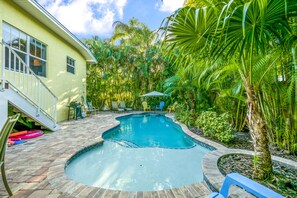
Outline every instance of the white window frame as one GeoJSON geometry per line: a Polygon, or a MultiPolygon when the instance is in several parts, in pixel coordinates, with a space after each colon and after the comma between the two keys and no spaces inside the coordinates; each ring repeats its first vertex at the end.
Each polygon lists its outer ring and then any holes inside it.
{"type": "MultiPolygon", "coordinates": [[[[18,48],[15,48],[12,44],[12,43],[9,44],[12,49],[17,52],[24,54],[26,58],[25,58],[24,62],[32,69],[33,66],[30,65],[30,57],[39,60],[44,63],[45,63],[44,70],[45,68],[45,72],[41,75],[39,74],[35,74],[42,77],[46,77],[47,63],[47,45],[39,40],[29,35],[15,27],[3,21],[2,26],[6,25],[5,26],[9,27],[9,34],[10,40],[12,37],[12,30],[17,31],[18,33],[19,44],[18,48]],[[20,48],[20,36],[21,34],[25,35],[26,39],[26,51],[22,51],[20,48]],[[40,43],[41,43],[41,52],[40,57],[36,56],[36,41],[40,43]],[[30,51],[31,40],[32,38],[35,42],[34,43],[35,49],[34,54],[31,54],[30,51]],[[43,49],[45,49],[45,57],[42,57],[43,55],[43,49]]],[[[3,29],[2,27],[2,34],[4,34],[3,29]]]]}
{"type": "Polygon", "coordinates": [[[67,68],[66,69],[68,73],[75,74],[75,60],[72,58],[68,56],[66,58],[66,62],[67,68]],[[68,70],[68,66],[69,67],[73,69],[73,72],[71,72],[68,70]],[[73,65],[71,63],[72,61],[73,65]],[[71,61],[68,61],[69,60],[71,61]]]}

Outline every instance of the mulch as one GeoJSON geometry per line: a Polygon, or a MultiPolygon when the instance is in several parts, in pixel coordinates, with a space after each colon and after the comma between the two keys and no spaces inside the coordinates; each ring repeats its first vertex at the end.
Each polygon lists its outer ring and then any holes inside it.
{"type": "MultiPolygon", "coordinates": [[[[273,172],[270,177],[264,180],[258,182],[277,192],[278,192],[287,197],[297,198],[297,169],[289,168],[291,167],[283,166],[280,162],[273,161],[273,172]]],[[[232,154],[221,157],[218,163],[218,167],[222,174],[226,175],[233,172],[236,172],[246,176],[252,179],[253,167],[254,166],[253,161],[253,157],[248,155],[236,154],[232,154]]]]}
{"type": "MultiPolygon", "coordinates": [[[[247,132],[236,132],[235,135],[236,135],[234,140],[232,142],[228,143],[223,143],[217,140],[213,139],[209,137],[205,137],[200,129],[194,128],[190,128],[191,131],[201,136],[216,142],[225,146],[228,148],[239,149],[243,149],[253,151],[253,147],[252,140],[249,133],[247,132]]],[[[291,154],[287,151],[279,148],[273,145],[269,145],[271,154],[277,156],[295,161],[297,162],[297,155],[291,154]]]]}
{"type": "MultiPolygon", "coordinates": [[[[273,172],[270,177],[265,180],[258,182],[280,193],[286,197],[297,198],[297,170],[287,166],[283,166],[280,162],[273,161],[273,172]]],[[[254,161],[252,156],[240,154],[234,154],[221,157],[218,163],[218,167],[221,173],[225,175],[232,172],[236,172],[246,176],[252,179],[253,168],[254,166],[254,161]]],[[[217,140],[204,136],[201,130],[196,128],[190,128],[191,131],[201,136],[221,144],[228,148],[237,149],[242,149],[249,150],[253,151],[253,147],[252,140],[248,132],[235,132],[236,137],[232,142],[228,143],[223,143],[217,140]]],[[[297,155],[291,154],[287,151],[279,148],[273,145],[269,145],[270,150],[271,154],[277,156],[295,161],[297,162],[297,155]]]]}

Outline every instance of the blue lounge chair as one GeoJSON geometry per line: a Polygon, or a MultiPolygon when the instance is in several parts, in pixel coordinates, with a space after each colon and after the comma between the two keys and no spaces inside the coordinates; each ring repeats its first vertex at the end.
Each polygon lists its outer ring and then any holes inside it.
{"type": "Polygon", "coordinates": [[[207,198],[227,198],[228,196],[229,188],[233,185],[235,185],[260,198],[284,198],[283,196],[268,188],[244,176],[237,173],[231,173],[227,175],[222,186],[219,193],[215,192],[209,195],[207,198]]]}
{"type": "Polygon", "coordinates": [[[160,106],[156,106],[156,110],[158,110],[163,111],[163,110],[165,103],[164,101],[161,101],[159,105],[160,106]]]}

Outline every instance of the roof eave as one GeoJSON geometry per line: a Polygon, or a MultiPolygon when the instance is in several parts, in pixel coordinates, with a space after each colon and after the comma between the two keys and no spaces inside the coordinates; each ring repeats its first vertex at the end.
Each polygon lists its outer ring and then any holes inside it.
{"type": "Polygon", "coordinates": [[[14,2],[26,11],[36,18],[42,23],[44,24],[53,31],[60,36],[66,41],[79,51],[88,63],[97,63],[97,61],[93,55],[87,47],[72,33],[64,26],[53,16],[37,2],[34,0],[13,0],[14,2]]]}

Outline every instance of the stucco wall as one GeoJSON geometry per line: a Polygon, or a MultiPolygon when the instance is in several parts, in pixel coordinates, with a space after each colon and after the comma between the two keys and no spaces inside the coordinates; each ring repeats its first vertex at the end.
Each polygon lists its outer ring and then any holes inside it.
{"type": "MultiPolygon", "coordinates": [[[[72,100],[80,100],[81,95],[85,97],[86,91],[85,81],[86,73],[86,62],[84,58],[77,50],[67,43],[56,34],[41,23],[37,19],[32,17],[29,13],[25,12],[15,4],[9,0],[0,0],[0,38],[2,41],[2,23],[3,21],[15,27],[29,35],[39,40],[47,45],[47,56],[46,77],[40,77],[42,80],[58,98],[57,112],[57,119],[60,121],[67,119],[67,109],[66,107],[72,100]],[[67,55],[75,60],[75,74],[67,73],[66,60],[67,55]]],[[[2,51],[0,48],[0,68],[2,71],[2,51]]]]}

